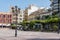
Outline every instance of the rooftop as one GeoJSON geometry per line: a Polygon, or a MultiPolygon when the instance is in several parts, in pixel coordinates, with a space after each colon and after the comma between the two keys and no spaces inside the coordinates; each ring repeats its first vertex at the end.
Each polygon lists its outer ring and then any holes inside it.
{"type": "Polygon", "coordinates": [[[11,14],[13,13],[7,12],[0,12],[0,14],[11,14]]]}

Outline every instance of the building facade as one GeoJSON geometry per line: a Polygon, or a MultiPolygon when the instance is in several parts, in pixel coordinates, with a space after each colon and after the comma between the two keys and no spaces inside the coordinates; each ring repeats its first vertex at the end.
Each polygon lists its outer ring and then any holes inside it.
{"type": "Polygon", "coordinates": [[[28,15],[32,13],[33,12],[37,11],[39,8],[39,7],[33,4],[32,4],[27,7],[28,9],[28,15]]]}
{"type": "Polygon", "coordinates": [[[0,26],[10,26],[10,25],[12,22],[12,14],[8,12],[0,12],[0,26]]]}
{"type": "Polygon", "coordinates": [[[40,9],[36,11],[31,13],[29,16],[29,21],[34,20],[42,20],[46,19],[46,16],[51,15],[52,15],[50,11],[47,10],[49,9],[40,9]]]}
{"type": "Polygon", "coordinates": [[[15,7],[11,7],[12,19],[12,23],[16,24],[16,19],[17,21],[17,23],[20,24],[23,20],[23,10],[21,10],[19,9],[21,8],[17,8],[20,10],[14,10],[17,9],[15,7]],[[16,17],[16,13],[17,15],[17,20],[16,17]],[[15,12],[17,11],[17,13],[15,12]]]}
{"type": "Polygon", "coordinates": [[[27,7],[24,11],[23,19],[24,21],[28,21],[28,11],[27,7]]]}
{"type": "Polygon", "coordinates": [[[38,10],[40,8],[33,4],[30,5],[24,10],[24,20],[27,21],[29,20],[29,17],[28,16],[33,12],[38,10]]]}
{"type": "Polygon", "coordinates": [[[23,14],[24,14],[22,9],[21,11],[20,9],[20,13],[18,15],[18,23],[24,22],[23,21],[23,16],[24,18],[23,14]]]}
{"type": "Polygon", "coordinates": [[[51,6],[50,4],[52,11],[52,15],[57,14],[59,17],[60,13],[60,0],[50,0],[51,2],[51,6]]]}

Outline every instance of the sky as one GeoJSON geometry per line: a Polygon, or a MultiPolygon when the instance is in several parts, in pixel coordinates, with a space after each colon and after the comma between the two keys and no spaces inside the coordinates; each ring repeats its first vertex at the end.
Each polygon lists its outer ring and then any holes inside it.
{"type": "Polygon", "coordinates": [[[37,5],[39,7],[48,7],[49,9],[50,5],[50,0],[0,0],[0,12],[6,12],[10,11],[10,7],[13,6],[17,5],[19,8],[24,9],[30,5],[31,4],[37,5]]]}

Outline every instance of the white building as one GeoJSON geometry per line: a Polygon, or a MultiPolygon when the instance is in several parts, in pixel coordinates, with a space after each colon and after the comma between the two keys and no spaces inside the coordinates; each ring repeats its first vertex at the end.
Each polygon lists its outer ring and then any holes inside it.
{"type": "Polygon", "coordinates": [[[46,19],[46,16],[52,15],[51,11],[47,11],[51,9],[42,8],[44,9],[40,9],[36,11],[31,13],[29,16],[29,21],[34,20],[42,20],[46,19]]]}
{"type": "Polygon", "coordinates": [[[21,23],[23,20],[23,10],[20,10],[20,13],[18,15],[18,23],[21,23]]]}
{"type": "Polygon", "coordinates": [[[35,11],[36,11],[40,8],[37,6],[32,4],[32,6],[31,4],[28,8],[28,15],[35,11]]]}
{"type": "Polygon", "coordinates": [[[27,8],[28,10],[28,15],[30,15],[32,13],[41,9],[49,9],[44,7],[39,7],[33,4],[32,4],[27,8]]]}
{"type": "MultiPolygon", "coordinates": [[[[17,22],[18,24],[22,22],[23,20],[23,10],[21,10],[21,9],[17,7],[18,10],[19,9],[17,12],[17,22]]],[[[15,12],[16,8],[16,7],[11,7],[11,10],[10,8],[12,15],[12,23],[16,24],[16,10],[15,12]]]]}

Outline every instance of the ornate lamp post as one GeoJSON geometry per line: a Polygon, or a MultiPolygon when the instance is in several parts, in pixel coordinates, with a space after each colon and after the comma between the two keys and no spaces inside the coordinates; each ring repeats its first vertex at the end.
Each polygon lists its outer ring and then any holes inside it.
{"type": "Polygon", "coordinates": [[[2,29],[3,27],[3,14],[2,16],[2,29]]]}
{"type": "MultiPolygon", "coordinates": [[[[58,13],[60,13],[59,9],[60,11],[60,9],[59,5],[60,7],[59,3],[60,4],[59,0],[58,1],[58,13]]],[[[60,24],[59,26],[60,22],[58,22],[58,33],[59,35],[59,30],[60,24]]]]}
{"type": "Polygon", "coordinates": [[[16,23],[15,33],[15,37],[17,37],[17,24],[18,16],[17,18],[18,14],[19,12],[20,14],[20,7],[19,9],[16,5],[14,8],[12,6],[12,11],[16,16],[16,21],[15,25],[16,23]]]}

